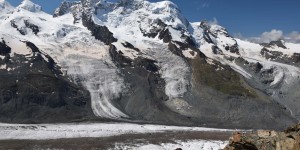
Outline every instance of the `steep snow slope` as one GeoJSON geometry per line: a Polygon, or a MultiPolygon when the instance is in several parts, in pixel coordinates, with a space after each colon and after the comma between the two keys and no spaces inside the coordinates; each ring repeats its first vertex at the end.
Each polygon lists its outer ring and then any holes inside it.
{"type": "MultiPolygon", "coordinates": [[[[75,82],[84,86],[90,91],[92,99],[92,107],[96,116],[112,118],[125,117],[127,116],[121,112],[111,104],[110,100],[118,97],[124,87],[122,80],[118,75],[115,66],[110,61],[108,54],[108,47],[101,42],[96,40],[90,35],[89,31],[79,24],[75,25],[73,23],[73,16],[70,14],[60,17],[54,18],[52,16],[41,11],[41,7],[27,0],[22,2],[22,4],[16,8],[19,11],[15,11],[6,20],[0,23],[0,30],[2,35],[4,34],[15,35],[16,39],[29,41],[34,43],[41,49],[48,54],[62,67],[62,71],[66,74],[75,82]],[[26,25],[26,21],[37,27],[38,31],[35,34],[30,26],[26,25]],[[16,25],[12,28],[12,21],[16,25]]],[[[26,47],[21,48],[11,42],[13,52],[20,50],[26,50],[26,47]]],[[[23,55],[28,52],[22,52],[23,55]]]]}
{"type": "Polygon", "coordinates": [[[19,10],[23,9],[31,12],[40,12],[42,10],[41,6],[38,5],[34,3],[29,0],[25,0],[16,8],[19,10]]]}
{"type": "Polygon", "coordinates": [[[9,3],[4,0],[0,0],[0,20],[4,19],[7,14],[11,13],[14,9],[14,7],[9,4],[9,3]]]}
{"type": "Polygon", "coordinates": [[[96,4],[95,11],[95,15],[92,16],[96,24],[106,26],[113,34],[115,38],[120,39],[116,42],[112,43],[114,45],[127,57],[134,59],[140,56],[153,59],[157,61],[160,68],[161,68],[160,73],[166,82],[166,94],[171,98],[181,97],[186,92],[189,81],[188,77],[189,71],[188,66],[180,58],[169,51],[167,45],[157,37],[151,38],[144,35],[153,33],[153,30],[161,28],[159,21],[167,25],[172,37],[173,41],[185,41],[181,36],[181,31],[176,29],[182,29],[187,35],[190,28],[189,22],[181,15],[180,11],[176,5],[169,1],[165,1],[154,3],[142,0],[130,0],[119,3],[112,3],[104,1],[100,1],[96,4]],[[135,52],[134,50],[128,51],[119,43],[128,42],[140,50],[140,53],[135,52]]]}
{"type": "Polygon", "coordinates": [[[245,77],[250,78],[253,76],[235,63],[227,59],[228,58],[233,57],[237,57],[239,56],[239,52],[237,48],[237,43],[235,39],[229,36],[225,28],[222,27],[214,24],[210,24],[206,22],[195,22],[197,23],[192,23],[193,29],[194,27],[193,35],[200,51],[204,53],[207,57],[211,58],[226,65],[228,65],[233,69],[241,74],[245,77]]]}

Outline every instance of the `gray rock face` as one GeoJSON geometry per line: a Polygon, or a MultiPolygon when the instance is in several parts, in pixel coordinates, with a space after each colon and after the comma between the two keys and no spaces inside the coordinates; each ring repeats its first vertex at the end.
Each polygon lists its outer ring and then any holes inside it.
{"type": "Polygon", "coordinates": [[[200,23],[200,27],[205,31],[203,31],[204,35],[203,36],[206,41],[207,42],[215,45],[214,49],[214,53],[217,54],[222,54],[222,52],[218,46],[220,46],[224,47],[226,51],[231,51],[229,52],[239,54],[239,50],[238,45],[235,40],[235,39],[230,36],[225,28],[223,28],[213,29],[212,25],[205,21],[203,21],[200,23]],[[215,39],[218,38],[219,34],[224,35],[226,37],[230,38],[235,41],[235,44],[233,45],[226,45],[228,44],[222,45],[218,45],[218,44],[215,39]]]}
{"type": "Polygon", "coordinates": [[[299,67],[299,59],[300,53],[293,53],[292,56],[289,56],[285,54],[282,53],[284,52],[273,50],[269,50],[273,47],[278,47],[283,49],[287,51],[288,51],[288,49],[284,43],[284,41],[281,40],[277,41],[273,41],[269,43],[264,43],[260,45],[263,45],[264,47],[261,51],[261,55],[265,57],[266,59],[270,59],[270,60],[286,64],[294,65],[299,67]]]}
{"type": "Polygon", "coordinates": [[[117,39],[113,37],[113,35],[108,29],[106,26],[101,26],[94,23],[89,15],[84,13],[82,19],[83,25],[85,26],[90,30],[92,34],[96,39],[101,41],[108,45],[112,43],[117,41],[117,39]]]}
{"type": "Polygon", "coordinates": [[[80,86],[72,83],[62,76],[58,66],[55,63],[51,57],[41,53],[37,47],[32,43],[26,41],[27,47],[31,49],[33,53],[31,57],[29,58],[22,55],[16,55],[13,57],[9,57],[9,47],[5,45],[4,40],[0,45],[0,50],[1,54],[7,54],[4,60],[0,61],[8,67],[15,69],[13,71],[1,70],[0,68],[0,115],[0,122],[27,123],[37,123],[60,122],[67,122],[88,120],[94,117],[90,107],[90,96],[88,92],[80,86]]]}
{"type": "Polygon", "coordinates": [[[11,52],[11,48],[8,46],[7,46],[5,41],[3,39],[1,43],[0,41],[0,55],[5,56],[11,52]]]}
{"type": "Polygon", "coordinates": [[[287,48],[284,44],[282,40],[277,40],[279,41],[272,41],[269,43],[263,43],[260,45],[264,45],[262,46],[269,48],[273,46],[277,46],[284,49],[288,49],[287,48]]]}
{"type": "Polygon", "coordinates": [[[72,14],[74,18],[74,25],[76,22],[77,24],[80,19],[81,21],[82,11],[82,6],[80,2],[81,1],[76,2],[72,1],[73,2],[69,1],[63,1],[59,8],[56,9],[53,15],[53,17],[57,17],[62,16],[69,13],[73,13],[72,14]]]}

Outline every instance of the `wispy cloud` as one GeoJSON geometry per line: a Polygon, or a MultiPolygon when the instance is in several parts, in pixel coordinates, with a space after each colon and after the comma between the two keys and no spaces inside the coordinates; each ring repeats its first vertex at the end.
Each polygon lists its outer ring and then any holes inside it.
{"type": "Polygon", "coordinates": [[[208,22],[209,24],[218,25],[218,21],[217,18],[214,17],[213,20],[209,20],[208,22]]]}
{"type": "Polygon", "coordinates": [[[296,43],[300,43],[300,33],[296,31],[290,32],[292,33],[284,34],[285,33],[281,30],[273,29],[273,30],[265,32],[263,32],[260,36],[254,37],[245,37],[240,33],[235,34],[234,36],[237,38],[254,42],[259,43],[268,43],[272,41],[280,40],[280,39],[284,40],[288,42],[296,43]]]}
{"type": "Polygon", "coordinates": [[[294,31],[285,36],[285,40],[296,43],[300,43],[300,33],[298,31],[294,31]]]}
{"type": "Polygon", "coordinates": [[[202,3],[201,7],[204,8],[209,8],[210,6],[210,4],[206,2],[202,3]]]}

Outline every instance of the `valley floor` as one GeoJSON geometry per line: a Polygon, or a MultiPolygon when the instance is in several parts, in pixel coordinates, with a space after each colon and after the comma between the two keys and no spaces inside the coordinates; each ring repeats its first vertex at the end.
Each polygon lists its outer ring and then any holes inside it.
{"type": "Polygon", "coordinates": [[[202,149],[205,150],[217,150],[225,147],[228,142],[226,142],[229,138],[234,130],[219,129],[195,127],[183,127],[141,124],[119,123],[93,123],[85,124],[79,123],[81,124],[44,124],[34,125],[12,124],[0,124],[0,149],[88,149],[115,150],[138,149],[172,150],[179,148],[186,150],[202,149]]]}

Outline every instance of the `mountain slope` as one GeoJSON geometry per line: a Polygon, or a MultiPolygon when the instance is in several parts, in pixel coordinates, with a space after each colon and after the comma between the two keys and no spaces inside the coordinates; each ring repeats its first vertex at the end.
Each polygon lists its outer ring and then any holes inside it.
{"type": "MultiPolygon", "coordinates": [[[[89,90],[89,95],[84,95],[85,105],[79,108],[88,113],[70,119],[66,116],[63,120],[67,122],[82,118],[89,119],[97,118],[179,125],[190,125],[233,128],[283,128],[295,122],[299,119],[298,103],[299,95],[296,90],[299,82],[299,70],[298,66],[300,49],[300,45],[282,42],[276,42],[260,45],[233,38],[223,27],[205,22],[189,23],[184,17],[177,6],[169,1],[165,1],[153,3],[143,0],[125,0],[115,3],[99,0],[83,0],[79,2],[63,2],[61,6],[57,8],[53,16],[42,12],[40,6],[26,0],[18,8],[13,8],[5,2],[6,10],[1,13],[0,35],[3,39],[0,45],[1,62],[0,75],[15,74],[8,63],[8,58],[17,60],[15,53],[24,57],[30,54],[29,48],[15,44],[9,45],[7,37],[34,44],[41,54],[46,63],[55,64],[54,73],[59,79],[78,87],[73,93],[84,93],[89,90]]],[[[55,122],[51,118],[44,120],[37,120],[33,118],[33,122],[55,122]]],[[[2,102],[0,106],[4,106],[5,94],[2,94],[2,102]]],[[[56,90],[59,84],[50,80],[56,90]]],[[[3,114],[2,121],[10,122],[3,114]]],[[[12,108],[4,110],[5,113],[11,112],[12,108]]],[[[46,109],[57,112],[66,115],[51,108],[46,109]]],[[[55,96],[48,101],[56,101],[55,96]]],[[[76,112],[80,110],[71,108],[71,110],[76,112]]],[[[60,108],[64,110],[70,110],[70,108],[60,108]]],[[[40,85],[45,87],[48,82],[40,85]]],[[[57,92],[67,92],[62,89],[57,92]]],[[[10,76],[9,80],[16,80],[10,76]]],[[[39,82],[46,82],[40,78],[39,82]]],[[[0,90],[2,90],[7,86],[3,86],[0,90]]],[[[28,110],[32,106],[26,106],[28,110]]],[[[11,93],[16,94],[16,90],[11,93]]],[[[12,112],[10,116],[15,116],[12,112]]]]}

